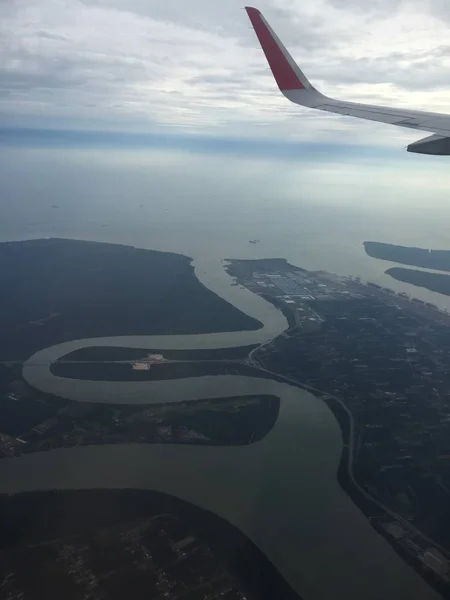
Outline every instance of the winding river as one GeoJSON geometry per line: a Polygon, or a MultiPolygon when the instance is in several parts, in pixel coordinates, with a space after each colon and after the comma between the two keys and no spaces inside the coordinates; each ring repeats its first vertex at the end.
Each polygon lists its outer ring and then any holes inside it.
{"type": "Polygon", "coordinates": [[[50,371],[50,364],[68,352],[88,346],[105,345],[160,349],[221,348],[265,342],[287,327],[283,315],[270,304],[238,286],[231,286],[232,281],[219,261],[196,261],[196,274],[205,285],[265,325],[260,330],[185,336],[133,336],[75,340],[41,350],[28,360],[23,369],[25,380],[39,389],[78,401],[128,403],[158,403],[260,393],[277,395],[281,401],[278,422],[263,440],[245,447],[214,447],[136,444],[69,448],[0,461],[0,492],[12,493],[52,489],[124,488],[149,489],[171,494],[217,514],[237,527],[260,548],[292,587],[305,600],[322,600],[334,598],[377,600],[430,600],[440,598],[393,550],[375,530],[339,486],[336,477],[342,446],[340,428],[332,413],[322,401],[309,393],[285,383],[243,376],[211,376],[155,382],[99,382],[74,380],[56,377],[50,371]]]}

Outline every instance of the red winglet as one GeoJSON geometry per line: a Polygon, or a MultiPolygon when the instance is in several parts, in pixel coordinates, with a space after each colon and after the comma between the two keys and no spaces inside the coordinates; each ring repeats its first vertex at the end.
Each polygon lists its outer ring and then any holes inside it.
{"type": "Polygon", "coordinates": [[[246,10],[266,57],[275,79],[281,91],[287,90],[304,89],[304,86],[300,80],[283,52],[282,48],[274,38],[259,10],[252,7],[245,7],[246,10]]]}

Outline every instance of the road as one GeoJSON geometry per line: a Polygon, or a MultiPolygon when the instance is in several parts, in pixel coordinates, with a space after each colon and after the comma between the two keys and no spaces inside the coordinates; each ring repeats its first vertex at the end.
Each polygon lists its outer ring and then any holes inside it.
{"type": "Polygon", "coordinates": [[[255,368],[269,374],[280,378],[288,383],[306,390],[322,397],[323,400],[331,399],[339,404],[346,413],[349,420],[349,438],[346,443],[344,439],[343,446],[348,448],[347,457],[347,473],[352,484],[363,496],[376,505],[389,515],[413,535],[417,535],[428,542],[431,546],[439,549],[445,555],[447,555],[447,550],[435,541],[427,536],[408,521],[381,502],[372,496],[359,484],[355,478],[353,469],[354,449],[355,435],[354,437],[355,423],[353,415],[343,401],[338,397],[308,384],[272,371],[264,367],[255,359],[255,355],[260,348],[272,345],[279,336],[268,342],[267,342],[250,352],[248,359],[250,364],[255,368]]]}

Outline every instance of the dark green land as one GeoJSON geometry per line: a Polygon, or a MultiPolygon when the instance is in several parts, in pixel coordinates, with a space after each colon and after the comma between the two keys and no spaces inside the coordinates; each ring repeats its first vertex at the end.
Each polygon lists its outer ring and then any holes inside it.
{"type": "Polygon", "coordinates": [[[404,282],[420,287],[423,287],[431,291],[446,295],[450,295],[450,275],[447,275],[427,272],[419,270],[400,268],[391,268],[386,271],[386,273],[395,279],[404,282]]]}
{"type": "Polygon", "coordinates": [[[209,290],[198,281],[189,257],[177,254],[138,249],[130,246],[61,239],[45,239],[20,242],[0,243],[0,280],[3,288],[0,297],[0,360],[24,360],[39,349],[73,339],[124,335],[189,334],[258,329],[262,326],[260,322],[244,314],[209,290]]]}
{"type": "Polygon", "coordinates": [[[224,600],[246,600],[236,581],[226,570],[222,560],[186,522],[175,515],[164,512],[147,518],[134,519],[100,528],[92,528],[89,532],[43,541],[37,545],[26,545],[0,553],[0,579],[2,583],[2,598],[29,600],[55,600],[61,598],[76,600],[83,598],[117,600],[127,597],[137,600],[161,599],[168,596],[173,600],[194,600],[198,589],[208,589],[211,598],[220,598],[224,600]]]}
{"type": "Polygon", "coordinates": [[[91,362],[102,361],[133,361],[141,359],[145,357],[149,354],[163,354],[166,360],[193,361],[224,360],[237,359],[245,359],[248,355],[257,345],[230,348],[206,349],[181,350],[177,349],[163,350],[157,348],[149,349],[144,349],[114,346],[95,346],[83,348],[74,351],[61,358],[60,361],[87,361],[91,362]]]}
{"type": "Polygon", "coordinates": [[[103,363],[87,362],[57,362],[52,364],[50,369],[53,375],[72,379],[96,381],[154,381],[200,377],[208,375],[241,375],[253,377],[269,377],[264,372],[260,371],[249,365],[233,362],[225,362],[201,361],[199,362],[185,362],[165,363],[152,365],[151,370],[133,370],[130,363],[107,362],[103,363]]]}
{"type": "Polygon", "coordinates": [[[278,417],[279,398],[269,395],[226,397],[218,399],[189,401],[159,404],[116,404],[77,402],[42,393],[23,385],[20,390],[4,395],[0,403],[0,458],[8,458],[30,453],[75,446],[134,443],[156,443],[210,445],[247,445],[262,439],[273,427],[278,417]]]}
{"type": "MultiPolygon", "coordinates": [[[[167,517],[178,520],[186,535],[195,536],[199,543],[209,545],[215,562],[223,562],[229,574],[237,579],[237,585],[250,600],[300,600],[258,548],[236,528],[214,514],[171,496],[151,491],[126,489],[122,490],[87,490],[35,492],[0,496],[0,575],[7,561],[21,553],[29,557],[29,552],[39,552],[29,563],[29,571],[23,571],[23,581],[36,584],[31,595],[25,595],[24,600],[39,598],[71,598],[67,584],[59,591],[64,593],[54,594],[38,585],[41,574],[36,571],[36,566],[53,551],[55,542],[78,545],[72,536],[83,536],[85,544],[93,549],[90,566],[95,575],[107,563],[113,577],[115,571],[121,572],[126,561],[123,552],[125,544],[119,545],[115,530],[119,527],[122,535],[127,529],[135,535],[124,539],[129,547],[137,537],[146,547],[150,536],[136,536],[136,524],[150,518],[160,522],[162,512],[166,517],[166,521],[162,523],[163,535],[157,537],[163,542],[167,533],[173,535],[173,528],[167,523],[167,517]],[[105,534],[114,536],[105,546],[105,534]],[[99,529],[104,529],[103,535],[99,539],[99,529]]],[[[196,586],[192,591],[192,577],[188,571],[184,575],[178,571],[177,580],[188,585],[182,596],[182,600],[196,600],[201,597],[196,586]]],[[[62,583],[57,563],[48,561],[47,583],[52,591],[55,584],[62,583]]],[[[129,590],[123,590],[120,578],[116,579],[117,587],[106,597],[125,599],[129,590]]],[[[210,563],[203,559],[197,569],[202,576],[210,575],[210,563]]],[[[154,598],[149,580],[141,583],[147,598],[154,598]]],[[[133,598],[141,598],[142,589],[132,585],[133,598]]],[[[239,596],[229,593],[219,596],[226,600],[239,600],[239,596]]],[[[163,567],[169,562],[167,552],[156,554],[164,562],[163,567]]],[[[143,577],[142,569],[133,569],[133,576],[143,577]]],[[[135,552],[133,565],[139,565],[139,553],[135,552]]],[[[175,589],[171,597],[178,600],[175,589]]],[[[155,551],[153,542],[149,550],[155,551]]]]}
{"type": "Polygon", "coordinates": [[[412,266],[446,271],[450,271],[450,250],[439,250],[425,249],[417,247],[409,247],[370,241],[365,241],[364,246],[366,253],[370,256],[375,258],[412,266]]]}

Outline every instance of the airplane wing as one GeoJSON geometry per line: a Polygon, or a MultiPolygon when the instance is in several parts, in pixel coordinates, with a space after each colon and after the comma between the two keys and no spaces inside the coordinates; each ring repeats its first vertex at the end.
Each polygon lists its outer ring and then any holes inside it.
{"type": "Polygon", "coordinates": [[[320,110],[403,127],[429,132],[433,134],[411,144],[407,147],[407,151],[425,154],[444,155],[450,155],[450,115],[405,109],[401,109],[343,101],[330,98],[320,93],[317,89],[313,87],[280,40],[259,10],[252,7],[246,7],[246,10],[278,86],[284,96],[294,103],[320,110]]]}

